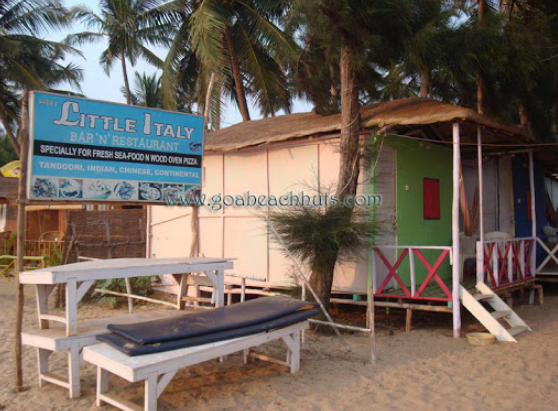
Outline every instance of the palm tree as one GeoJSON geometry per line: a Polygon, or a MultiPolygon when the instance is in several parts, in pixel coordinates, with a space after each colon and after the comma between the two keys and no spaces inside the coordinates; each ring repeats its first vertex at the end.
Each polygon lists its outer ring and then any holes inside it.
{"type": "Polygon", "coordinates": [[[308,268],[311,273],[310,278],[310,284],[324,305],[327,310],[330,305],[331,291],[335,264],[344,261],[355,260],[369,244],[370,236],[375,232],[374,224],[370,222],[370,214],[363,210],[354,213],[351,219],[347,219],[345,210],[341,207],[335,206],[317,207],[304,206],[281,211],[270,212],[269,220],[281,237],[279,243],[283,243],[286,248],[284,252],[300,259],[308,268]],[[316,281],[320,278],[326,281],[316,281]]]}
{"type": "Polygon", "coordinates": [[[65,82],[69,82],[77,86],[81,78],[81,71],[72,64],[64,65],[62,62],[67,55],[77,53],[74,49],[64,44],[40,39],[36,35],[42,31],[49,31],[66,27],[70,24],[71,16],[58,0],[7,0],[0,3],[0,70],[2,74],[0,78],[0,120],[10,142],[19,157],[20,153],[19,143],[14,130],[17,126],[19,107],[19,92],[24,89],[49,89],[65,82]]]}
{"type": "MultiPolygon", "coordinates": [[[[373,2],[362,0],[315,1],[310,4],[306,1],[298,0],[293,9],[303,15],[299,17],[301,31],[309,31],[319,25],[318,21],[325,18],[326,24],[333,36],[339,39],[339,62],[341,114],[340,158],[340,168],[336,191],[337,197],[341,200],[356,194],[362,155],[360,141],[360,95],[363,90],[361,83],[368,74],[368,70],[375,72],[375,66],[388,64],[392,56],[401,55],[403,40],[408,32],[409,10],[409,0],[377,0],[373,2]]],[[[320,290],[319,297],[327,304],[332,285],[335,262],[341,251],[340,243],[333,243],[330,249],[328,262],[313,273],[309,281],[315,289],[320,290]]],[[[353,216],[353,210],[350,206],[340,209],[336,215],[341,219],[343,226],[349,226],[353,216]]],[[[374,92],[374,84],[366,86],[374,92]]],[[[306,36],[312,37],[313,32],[306,32],[306,36]]]]}
{"type": "MultiPolygon", "coordinates": [[[[156,108],[162,108],[163,106],[161,95],[161,77],[154,73],[151,76],[145,73],[141,74],[135,71],[134,90],[132,91],[130,96],[132,104],[140,106],[156,108]]],[[[124,95],[126,96],[126,89],[122,89],[124,95]]]]}
{"type": "Polygon", "coordinates": [[[168,21],[161,19],[160,13],[151,9],[161,4],[161,0],[100,0],[101,13],[98,15],[84,6],[80,6],[73,9],[74,16],[85,23],[88,28],[95,31],[88,31],[69,35],[66,41],[70,44],[82,44],[107,39],[108,45],[100,57],[100,63],[108,75],[111,71],[115,60],[120,60],[126,94],[126,103],[131,104],[131,94],[126,65],[127,60],[134,67],[140,56],[157,67],[162,67],[163,61],[146,46],[169,46],[173,31],[173,26],[168,21]]]}
{"type": "Polygon", "coordinates": [[[165,63],[163,77],[163,93],[166,107],[173,107],[177,81],[181,67],[191,62],[194,54],[200,72],[204,73],[199,81],[207,86],[212,72],[216,75],[217,81],[237,104],[244,121],[250,120],[250,115],[246,96],[250,94],[265,115],[273,115],[278,109],[290,110],[290,95],[288,91],[284,65],[293,55],[296,45],[279,27],[279,19],[283,12],[283,6],[260,0],[239,1],[203,0],[192,2],[185,0],[176,0],[160,8],[178,18],[180,24],[165,63]]]}
{"type": "Polygon", "coordinates": [[[445,41],[450,31],[448,22],[450,18],[454,16],[453,9],[447,6],[445,0],[424,0],[415,3],[410,24],[410,32],[404,43],[404,64],[407,68],[408,74],[418,74],[420,77],[420,97],[428,97],[428,93],[430,88],[430,73],[436,68],[440,67],[443,52],[447,52],[445,41]]]}
{"type": "MultiPolygon", "coordinates": [[[[65,66],[61,63],[68,54],[77,52],[67,45],[40,39],[36,36],[41,32],[57,29],[67,26],[71,20],[70,15],[58,0],[5,0],[0,3],[0,69],[2,73],[0,80],[0,119],[10,142],[19,157],[26,154],[21,152],[19,143],[14,131],[21,110],[21,117],[26,119],[27,89],[49,89],[65,82],[77,84],[81,78],[81,71],[71,64],[65,66]]],[[[17,288],[14,348],[15,366],[15,391],[20,392],[23,387],[21,338],[24,298],[24,287],[16,280],[17,288]]],[[[26,122],[20,121],[20,129],[26,129],[26,122]]],[[[22,244],[22,231],[18,236],[18,245],[22,244]]]]}

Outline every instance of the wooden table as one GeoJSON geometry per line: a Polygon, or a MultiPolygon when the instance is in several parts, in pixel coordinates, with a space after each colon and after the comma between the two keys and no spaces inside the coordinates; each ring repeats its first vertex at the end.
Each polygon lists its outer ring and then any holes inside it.
{"type": "Polygon", "coordinates": [[[204,273],[212,282],[216,290],[215,297],[216,307],[224,306],[224,270],[233,268],[233,262],[228,259],[223,259],[200,257],[190,258],[131,258],[89,261],[41,269],[29,272],[19,272],[19,280],[21,284],[32,284],[36,285],[37,306],[40,326],[41,329],[48,329],[50,320],[65,324],[67,337],[77,334],[77,305],[93,284],[98,280],[163,275],[168,274],[179,275],[181,289],[186,288],[188,273],[204,273]],[[48,314],[48,297],[57,284],[66,284],[66,306],[65,317],[48,314]]]}

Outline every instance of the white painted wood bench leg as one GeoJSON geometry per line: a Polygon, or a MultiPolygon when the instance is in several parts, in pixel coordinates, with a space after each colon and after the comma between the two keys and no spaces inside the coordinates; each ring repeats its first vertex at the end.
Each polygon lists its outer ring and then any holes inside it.
{"type": "Polygon", "coordinates": [[[188,292],[189,288],[188,281],[189,274],[182,274],[180,278],[179,289],[179,291],[177,297],[177,308],[180,310],[184,309],[186,304],[185,303],[184,298],[188,296],[188,292]]]}
{"type": "Polygon", "coordinates": [[[282,338],[286,344],[289,350],[288,361],[290,368],[290,373],[295,373],[299,371],[300,365],[300,331],[296,331],[298,332],[293,333],[282,338]]]}
{"type": "Polygon", "coordinates": [[[66,284],[66,336],[72,336],[77,334],[77,305],[78,301],[77,298],[77,282],[75,278],[69,278],[66,284]]]}
{"type": "Polygon", "coordinates": [[[195,292],[194,297],[197,299],[194,302],[194,306],[197,307],[199,307],[199,299],[201,294],[200,293],[200,287],[199,285],[195,285],[195,292]]]}
{"type": "Polygon", "coordinates": [[[44,383],[41,377],[42,374],[45,374],[49,372],[49,358],[52,353],[52,351],[46,349],[38,348],[37,347],[38,363],[39,385],[39,387],[43,387],[44,383]]]}
{"type": "Polygon", "coordinates": [[[101,395],[109,391],[109,371],[105,370],[100,367],[97,367],[97,375],[96,398],[96,403],[97,407],[101,407],[103,403],[102,398],[101,400],[101,395]]]}
{"type": "Polygon", "coordinates": [[[68,355],[68,364],[70,392],[70,398],[77,398],[81,396],[80,389],[80,370],[81,356],[79,346],[75,345],[70,348],[68,355]]]}
{"type": "Polygon", "coordinates": [[[152,374],[147,377],[145,381],[145,385],[144,410],[147,411],[157,411],[158,387],[158,379],[157,374],[152,374]]]}

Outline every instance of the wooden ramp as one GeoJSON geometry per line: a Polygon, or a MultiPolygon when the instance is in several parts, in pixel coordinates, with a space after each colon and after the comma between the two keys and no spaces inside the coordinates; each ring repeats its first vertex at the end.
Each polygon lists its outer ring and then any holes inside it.
{"type": "Polygon", "coordinates": [[[500,341],[511,342],[517,342],[514,336],[518,334],[531,329],[511,308],[486,285],[482,283],[478,283],[472,293],[468,291],[465,287],[461,286],[461,294],[463,306],[468,309],[483,326],[500,341]],[[489,310],[483,303],[487,304],[492,310],[489,310]],[[505,323],[509,324],[509,328],[504,327],[505,323]]]}

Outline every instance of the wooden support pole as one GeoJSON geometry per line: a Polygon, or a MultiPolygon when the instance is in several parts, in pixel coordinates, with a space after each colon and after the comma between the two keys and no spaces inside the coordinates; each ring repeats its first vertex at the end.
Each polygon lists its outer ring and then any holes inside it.
{"type": "Polygon", "coordinates": [[[482,149],[482,138],[481,127],[477,126],[477,151],[478,173],[479,201],[479,239],[482,246],[477,248],[477,282],[484,282],[484,206],[483,172],[482,149]]]}
{"type": "Polygon", "coordinates": [[[368,285],[367,312],[367,328],[370,329],[371,347],[371,363],[374,364],[377,362],[376,347],[375,321],[374,291],[375,287],[375,278],[373,277],[368,285]]]}
{"type": "Polygon", "coordinates": [[[459,220],[459,199],[460,159],[460,136],[459,123],[453,123],[453,189],[452,212],[452,246],[453,250],[452,281],[453,290],[452,291],[453,296],[452,300],[453,304],[453,332],[454,338],[459,338],[461,325],[460,306],[460,253],[459,220]]]}
{"type": "Polygon", "coordinates": [[[532,149],[529,153],[529,170],[530,192],[531,221],[532,229],[533,244],[533,248],[530,262],[531,264],[531,272],[534,277],[536,270],[536,257],[537,241],[536,243],[537,235],[537,228],[536,205],[536,196],[535,194],[536,190],[534,172],[534,165],[533,152],[532,149]]]}
{"type": "Polygon", "coordinates": [[[411,308],[407,308],[406,311],[406,331],[408,334],[411,330],[412,322],[412,310],[411,308]]]}
{"type": "Polygon", "coordinates": [[[24,271],[24,252],[26,228],[25,225],[25,205],[27,197],[26,187],[28,155],[28,135],[29,131],[28,124],[28,91],[25,90],[22,95],[21,105],[20,144],[20,172],[18,188],[17,234],[17,241],[16,245],[17,253],[17,261],[15,277],[15,282],[17,290],[16,299],[16,311],[15,326],[14,345],[15,379],[15,391],[20,392],[24,390],[23,383],[22,356],[22,342],[21,338],[24,304],[24,286],[19,283],[19,271],[24,271]]]}
{"type": "MultiPolygon", "coordinates": [[[[191,236],[190,257],[198,257],[200,252],[199,229],[199,207],[195,204],[191,204],[191,219],[190,223],[191,229],[191,236]]],[[[209,122],[211,109],[210,109],[212,92],[216,79],[216,73],[212,71],[205,97],[203,117],[204,121],[203,133],[205,138],[206,133],[209,122]]]]}

